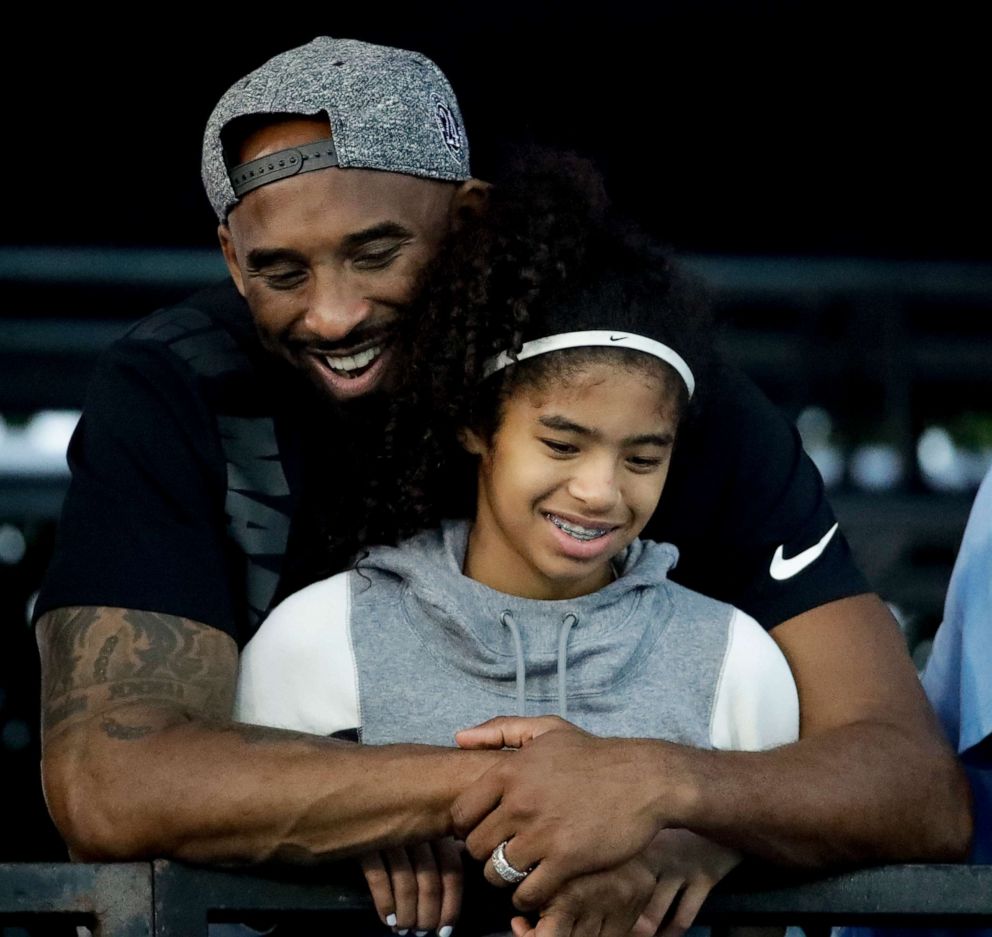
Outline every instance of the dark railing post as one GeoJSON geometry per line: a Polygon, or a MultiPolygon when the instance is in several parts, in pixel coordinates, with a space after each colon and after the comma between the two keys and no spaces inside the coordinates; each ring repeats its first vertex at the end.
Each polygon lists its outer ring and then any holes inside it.
{"type": "MultiPolygon", "coordinates": [[[[321,930],[345,932],[375,929],[370,896],[350,866],[274,871],[210,869],[160,859],[152,864],[136,863],[109,864],[31,863],[0,865],[0,922],[30,922],[39,917],[89,925],[95,937],[208,937],[208,923],[266,917],[270,921],[329,915],[321,930]]],[[[784,877],[780,871],[740,870],[715,889],[704,905],[698,922],[713,925],[798,924],[823,930],[833,924],[963,927],[992,925],[992,866],[938,865],[894,865],[817,878],[784,877]]]]}
{"type": "Polygon", "coordinates": [[[783,878],[782,872],[767,872],[762,876],[742,869],[741,874],[732,876],[714,890],[699,913],[700,924],[861,924],[923,927],[939,925],[943,927],[992,926],[992,866],[907,864],[863,869],[832,876],[801,879],[797,877],[783,878]]]}
{"type": "MultiPolygon", "coordinates": [[[[817,878],[783,877],[781,871],[751,872],[743,870],[717,887],[702,908],[698,923],[717,925],[797,924],[825,929],[832,924],[860,924],[959,927],[992,924],[992,866],[932,865],[894,865],[817,878]]],[[[286,914],[352,912],[371,909],[371,902],[364,885],[319,880],[306,870],[274,876],[248,871],[225,871],[192,867],[160,860],[154,864],[156,937],[206,937],[208,920],[236,920],[248,914],[270,912],[275,919],[284,919],[286,914]]]]}
{"type": "Polygon", "coordinates": [[[156,937],[206,937],[208,921],[242,920],[248,916],[271,914],[283,918],[287,914],[361,912],[371,914],[372,902],[366,886],[328,879],[334,869],[315,870],[303,868],[268,874],[255,871],[230,871],[213,868],[194,867],[166,860],[156,860],[153,865],[156,937]]]}
{"type": "Polygon", "coordinates": [[[149,863],[95,864],[74,864],[12,863],[0,865],[0,919],[30,921],[37,917],[62,919],[68,922],[88,925],[95,937],[153,937],[152,870],[149,863]]]}

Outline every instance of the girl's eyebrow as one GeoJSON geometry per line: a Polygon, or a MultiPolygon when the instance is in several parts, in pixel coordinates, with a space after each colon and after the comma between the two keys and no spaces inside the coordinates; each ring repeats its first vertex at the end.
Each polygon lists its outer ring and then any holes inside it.
{"type": "MultiPolygon", "coordinates": [[[[553,430],[572,433],[594,439],[601,438],[601,433],[576,423],[561,415],[543,415],[538,418],[538,422],[542,425],[553,430]]],[[[663,433],[661,434],[645,434],[628,437],[620,441],[623,446],[653,445],[663,448],[673,445],[674,433],[663,433]]]]}
{"type": "Polygon", "coordinates": [[[674,440],[674,434],[668,433],[663,434],[646,434],[637,436],[629,437],[621,441],[622,446],[653,445],[663,448],[670,446],[674,440]]]}
{"type": "Polygon", "coordinates": [[[566,432],[570,432],[587,436],[594,436],[598,435],[592,430],[575,423],[563,416],[557,415],[542,416],[537,420],[543,425],[551,429],[566,432]]]}

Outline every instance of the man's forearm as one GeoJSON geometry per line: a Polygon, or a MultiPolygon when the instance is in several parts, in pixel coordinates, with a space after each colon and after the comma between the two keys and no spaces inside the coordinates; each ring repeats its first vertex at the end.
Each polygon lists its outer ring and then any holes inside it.
{"type": "Polygon", "coordinates": [[[471,753],[413,745],[371,747],[259,727],[199,719],[165,720],[153,709],[136,704],[102,715],[98,723],[75,727],[52,743],[44,761],[46,789],[52,813],[75,855],[90,860],[169,856],[191,861],[253,863],[271,860],[310,862],[340,858],[369,849],[436,838],[451,832],[450,804],[464,786],[500,757],[498,753],[471,753]]]}
{"type": "Polygon", "coordinates": [[[449,832],[451,800],[504,754],[412,746],[366,747],[319,737],[232,723],[238,653],[232,638],[196,621],[139,610],[82,606],[47,612],[37,625],[43,677],[43,772],[46,796],[54,820],[76,857],[95,860],[166,856],[198,861],[258,862],[276,858],[310,861],[335,858],[370,848],[429,839],[449,832]]]}
{"type": "Polygon", "coordinates": [[[972,833],[968,785],[924,695],[901,632],[890,611],[877,596],[865,594],[818,607],[779,625],[771,633],[788,660],[799,691],[801,723],[800,742],[764,753],[703,753],[682,759],[689,793],[685,817],[692,826],[718,840],[774,860],[804,866],[869,861],[952,860],[964,856],[972,833]]]}
{"type": "Polygon", "coordinates": [[[491,769],[457,799],[453,807],[456,830],[465,835],[471,855],[482,861],[504,839],[506,859],[518,869],[537,867],[516,889],[514,903],[525,911],[543,906],[571,877],[617,865],[643,849],[660,828],[688,828],[715,841],[782,864],[813,867],[877,861],[958,860],[966,854],[971,828],[967,785],[953,756],[938,736],[867,720],[823,730],[798,742],[765,752],[703,751],[664,741],[596,738],[561,720],[507,718],[487,722],[471,745],[500,744],[520,749],[510,760],[491,769]]]}
{"type": "Polygon", "coordinates": [[[971,833],[967,782],[949,751],[889,725],[868,722],[841,727],[765,753],[701,751],[658,742],[642,742],[647,777],[653,778],[653,812],[660,826],[684,826],[724,844],[778,863],[808,867],[875,861],[960,860],[966,852],[971,833]]]}

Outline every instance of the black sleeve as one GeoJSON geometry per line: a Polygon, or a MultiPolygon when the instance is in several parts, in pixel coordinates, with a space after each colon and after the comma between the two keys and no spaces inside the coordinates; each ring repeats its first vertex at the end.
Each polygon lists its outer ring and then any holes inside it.
{"type": "Polygon", "coordinates": [[[199,395],[197,381],[181,360],[159,344],[122,341],[103,357],[91,382],[84,413],[69,447],[72,478],[64,505],[54,556],[35,607],[35,618],[51,609],[72,605],[100,605],[140,609],[190,618],[235,635],[239,613],[233,579],[235,568],[225,536],[225,464],[217,436],[215,420],[199,395]]]}
{"type": "Polygon", "coordinates": [[[854,560],[826,497],[818,471],[804,451],[796,429],[745,375],[725,364],[716,370],[703,410],[680,434],[659,508],[644,535],[676,544],[681,556],[672,578],[691,588],[740,607],[769,629],[785,620],[833,600],[870,591],[854,560]]]}

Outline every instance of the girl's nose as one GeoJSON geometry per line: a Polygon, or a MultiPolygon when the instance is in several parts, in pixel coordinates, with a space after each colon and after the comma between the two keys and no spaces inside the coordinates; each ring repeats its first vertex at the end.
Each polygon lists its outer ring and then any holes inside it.
{"type": "Polygon", "coordinates": [[[590,512],[604,513],[616,506],[620,496],[616,466],[613,459],[589,459],[578,467],[568,486],[570,494],[585,505],[590,512]]]}

